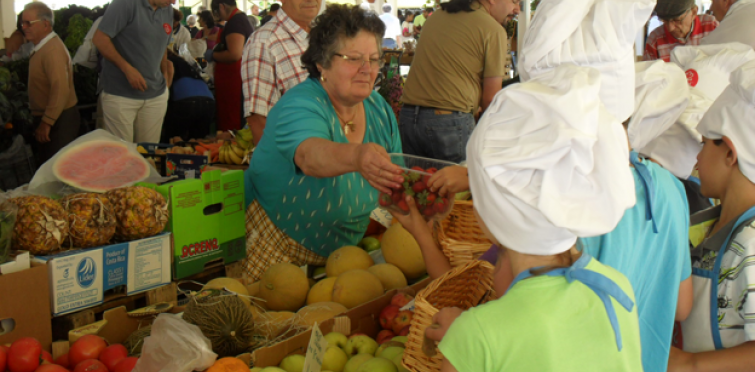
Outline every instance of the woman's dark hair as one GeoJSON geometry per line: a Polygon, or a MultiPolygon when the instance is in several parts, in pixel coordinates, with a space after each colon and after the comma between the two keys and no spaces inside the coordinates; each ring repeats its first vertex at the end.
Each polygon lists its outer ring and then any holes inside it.
{"type": "Polygon", "coordinates": [[[440,4],[441,9],[446,12],[451,14],[461,12],[459,11],[470,12],[474,10],[470,5],[477,0],[451,0],[440,4]]]}
{"type": "Polygon", "coordinates": [[[212,0],[210,6],[212,12],[217,13],[219,10],[220,4],[224,4],[230,6],[237,6],[236,0],[212,0]]]}
{"type": "Polygon", "coordinates": [[[182,20],[183,20],[184,17],[182,12],[178,9],[174,8],[173,11],[173,18],[174,22],[178,22],[182,20]]]}
{"type": "Polygon", "coordinates": [[[365,31],[374,35],[376,44],[379,51],[385,30],[385,26],[381,19],[373,12],[367,12],[358,6],[342,4],[332,4],[327,6],[325,12],[317,17],[309,34],[309,46],[301,58],[304,67],[312,78],[319,78],[321,74],[317,67],[318,63],[325,68],[329,68],[332,58],[341,46],[342,40],[355,37],[361,31],[365,31]]]}
{"type": "Polygon", "coordinates": [[[270,12],[277,11],[280,9],[280,4],[275,3],[270,6],[270,12]]]}
{"type": "Polygon", "coordinates": [[[410,16],[414,16],[414,13],[410,10],[405,10],[404,17],[407,18],[410,16]]]}
{"type": "Polygon", "coordinates": [[[205,24],[206,28],[211,29],[215,27],[215,21],[213,15],[210,11],[206,10],[201,12],[200,12],[198,16],[200,17],[205,24]]]}

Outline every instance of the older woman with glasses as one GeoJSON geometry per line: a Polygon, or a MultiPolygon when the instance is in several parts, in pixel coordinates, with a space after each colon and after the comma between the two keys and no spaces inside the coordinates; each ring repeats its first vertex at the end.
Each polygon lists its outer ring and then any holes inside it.
{"type": "Polygon", "coordinates": [[[378,190],[388,193],[403,181],[400,168],[392,163],[388,153],[402,153],[402,148],[397,123],[390,105],[372,89],[382,63],[380,48],[385,28],[381,20],[374,14],[349,5],[330,5],[323,14],[317,17],[309,35],[309,47],[300,59],[309,73],[309,78],[285,93],[269,113],[264,134],[256,149],[246,176],[247,228],[247,259],[245,263],[245,278],[248,283],[258,280],[270,265],[280,262],[299,264],[324,265],[329,254],[340,247],[357,244],[367,229],[370,213],[378,206],[378,190]]]}

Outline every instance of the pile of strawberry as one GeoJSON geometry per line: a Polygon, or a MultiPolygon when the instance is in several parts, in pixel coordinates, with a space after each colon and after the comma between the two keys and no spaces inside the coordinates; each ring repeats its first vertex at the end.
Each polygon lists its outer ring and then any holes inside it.
{"type": "Polygon", "coordinates": [[[449,211],[451,206],[449,200],[430,190],[427,185],[430,178],[438,169],[432,168],[424,169],[415,165],[411,170],[406,171],[402,174],[404,181],[401,187],[392,190],[392,196],[381,192],[379,195],[379,205],[387,209],[395,211],[404,214],[409,214],[409,207],[406,201],[406,196],[412,196],[420,212],[427,220],[438,214],[444,214],[449,211]]]}

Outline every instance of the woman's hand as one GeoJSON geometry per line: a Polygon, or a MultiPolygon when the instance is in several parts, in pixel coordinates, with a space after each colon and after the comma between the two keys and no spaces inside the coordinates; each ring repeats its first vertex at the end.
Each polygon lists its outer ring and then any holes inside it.
{"type": "Polygon", "coordinates": [[[407,216],[389,209],[389,211],[398,222],[410,233],[414,236],[416,240],[420,241],[422,236],[429,236],[431,240],[432,238],[433,221],[426,222],[416,205],[413,197],[406,196],[406,202],[409,207],[409,213],[407,216]]]}
{"type": "Polygon", "coordinates": [[[425,336],[432,341],[440,342],[453,322],[462,314],[463,310],[456,307],[445,307],[433,316],[432,322],[432,326],[428,327],[425,332],[425,336]]]}
{"type": "Polygon", "coordinates": [[[391,162],[390,157],[384,148],[374,143],[366,143],[358,146],[354,160],[356,169],[375,189],[391,196],[392,190],[400,188],[403,181],[401,168],[391,162]]]}
{"type": "Polygon", "coordinates": [[[467,168],[460,166],[449,166],[437,171],[428,181],[428,187],[434,192],[439,192],[440,195],[445,197],[448,194],[454,194],[470,190],[469,189],[469,180],[467,168]]]}

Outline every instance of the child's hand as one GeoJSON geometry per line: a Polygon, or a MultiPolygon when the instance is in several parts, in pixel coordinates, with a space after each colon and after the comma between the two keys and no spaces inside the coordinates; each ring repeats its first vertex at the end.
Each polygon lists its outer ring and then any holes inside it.
{"type": "Polygon", "coordinates": [[[428,339],[438,342],[440,342],[453,322],[464,312],[460,308],[454,307],[448,307],[442,309],[434,315],[432,320],[433,326],[426,328],[425,335],[428,339]]]}
{"type": "Polygon", "coordinates": [[[434,192],[438,192],[442,196],[452,195],[461,192],[469,190],[469,179],[467,169],[466,167],[458,166],[448,166],[436,172],[428,181],[428,187],[434,192]]]}
{"type": "Polygon", "coordinates": [[[397,221],[401,223],[402,226],[418,240],[420,236],[429,235],[432,237],[432,221],[429,222],[425,221],[422,215],[419,211],[416,205],[413,197],[406,196],[406,202],[409,207],[409,215],[405,215],[389,210],[389,211],[397,221]]]}

